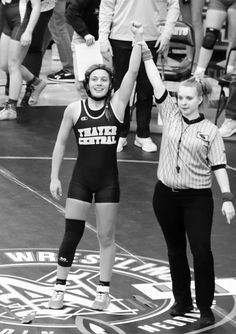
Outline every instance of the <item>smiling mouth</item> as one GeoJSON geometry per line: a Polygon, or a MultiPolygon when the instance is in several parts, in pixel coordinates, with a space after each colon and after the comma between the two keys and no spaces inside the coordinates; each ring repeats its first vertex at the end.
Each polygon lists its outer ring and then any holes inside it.
{"type": "Polygon", "coordinates": [[[96,92],[103,92],[104,90],[104,88],[97,88],[93,90],[96,92]]]}

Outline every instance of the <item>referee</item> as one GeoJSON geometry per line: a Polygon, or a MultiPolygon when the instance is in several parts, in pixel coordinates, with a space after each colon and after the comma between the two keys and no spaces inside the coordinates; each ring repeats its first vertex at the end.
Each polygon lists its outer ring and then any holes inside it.
{"type": "Polygon", "coordinates": [[[201,112],[205,106],[212,87],[204,80],[193,77],[181,83],[178,92],[178,106],[174,102],[166,90],[147,45],[143,41],[142,46],[142,57],[148,77],[153,87],[156,100],[163,124],[162,138],[157,176],[158,180],[155,187],[153,199],[153,207],[158,221],[162,229],[167,246],[175,303],[169,312],[173,316],[180,316],[192,310],[193,306],[190,284],[191,277],[186,250],[188,237],[193,258],[196,296],[196,304],[200,311],[199,326],[204,327],[214,324],[215,320],[211,307],[214,295],[215,282],[213,256],[211,249],[211,233],[213,218],[213,200],[211,188],[213,171],[222,193],[222,212],[229,223],[235,214],[229,182],[226,170],[226,159],[224,143],[216,125],[205,118],[201,112]]]}

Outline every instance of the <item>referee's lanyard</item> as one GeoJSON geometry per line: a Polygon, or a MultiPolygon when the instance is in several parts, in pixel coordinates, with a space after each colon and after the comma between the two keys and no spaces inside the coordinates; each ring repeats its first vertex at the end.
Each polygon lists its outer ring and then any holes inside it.
{"type": "Polygon", "coordinates": [[[186,131],[188,128],[190,124],[187,125],[186,128],[183,128],[183,124],[184,120],[182,118],[181,123],[181,132],[179,140],[177,146],[177,153],[176,166],[176,170],[178,174],[180,171],[180,167],[178,163],[179,163],[180,148],[182,140],[183,135],[186,131]]]}

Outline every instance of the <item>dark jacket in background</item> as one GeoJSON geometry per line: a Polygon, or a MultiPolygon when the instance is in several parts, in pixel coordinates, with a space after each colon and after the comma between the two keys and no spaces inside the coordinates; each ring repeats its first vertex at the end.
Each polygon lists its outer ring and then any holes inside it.
{"type": "Polygon", "coordinates": [[[98,18],[100,2],[102,0],[68,0],[66,10],[66,18],[68,23],[72,26],[76,33],[83,37],[88,34],[90,34],[94,36],[97,41],[98,37],[98,18]]]}

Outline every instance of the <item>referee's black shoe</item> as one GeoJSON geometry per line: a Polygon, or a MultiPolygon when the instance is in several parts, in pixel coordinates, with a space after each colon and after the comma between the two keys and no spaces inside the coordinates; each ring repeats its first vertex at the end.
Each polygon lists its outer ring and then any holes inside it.
{"type": "Polygon", "coordinates": [[[213,325],[215,322],[215,318],[213,313],[211,309],[210,308],[205,310],[200,310],[200,316],[199,323],[200,327],[205,327],[213,325]]]}
{"type": "Polygon", "coordinates": [[[169,314],[172,316],[181,316],[193,310],[193,306],[192,304],[188,304],[188,305],[176,302],[171,308],[169,314]]]}

